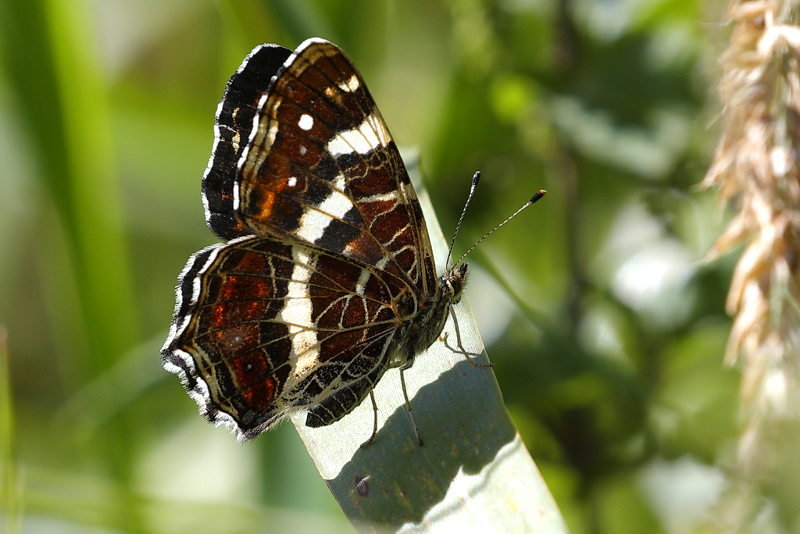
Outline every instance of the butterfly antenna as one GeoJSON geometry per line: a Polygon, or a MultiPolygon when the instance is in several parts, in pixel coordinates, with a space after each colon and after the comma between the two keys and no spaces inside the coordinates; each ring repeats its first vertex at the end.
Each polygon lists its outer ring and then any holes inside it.
{"type": "Polygon", "coordinates": [[[451,239],[450,245],[448,250],[448,254],[445,266],[449,263],[456,238],[460,229],[468,207],[472,199],[480,180],[481,172],[477,170],[473,175],[467,199],[463,207],[454,232],[451,239]]]}
{"type": "Polygon", "coordinates": [[[547,192],[546,190],[540,190],[532,196],[531,199],[495,227],[485,234],[468,249],[453,265],[454,267],[460,264],[472,250],[473,250],[483,241],[506,224],[515,217],[542,198],[547,192]]]}

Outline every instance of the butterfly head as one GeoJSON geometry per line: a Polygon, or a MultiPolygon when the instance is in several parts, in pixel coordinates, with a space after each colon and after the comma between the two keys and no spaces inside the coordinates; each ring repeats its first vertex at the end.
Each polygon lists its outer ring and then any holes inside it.
{"type": "Polygon", "coordinates": [[[462,293],[467,279],[467,264],[463,263],[449,270],[441,277],[440,282],[442,290],[448,301],[454,304],[460,302],[462,293]]]}

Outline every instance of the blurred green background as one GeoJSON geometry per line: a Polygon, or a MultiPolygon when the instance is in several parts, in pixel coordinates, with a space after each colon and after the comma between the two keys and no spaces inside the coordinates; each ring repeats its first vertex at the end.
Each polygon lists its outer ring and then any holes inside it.
{"type": "Polygon", "coordinates": [[[459,252],[542,187],[550,190],[546,199],[481,246],[470,258],[476,273],[468,290],[510,412],[573,532],[684,532],[699,521],[723,490],[737,435],[738,372],[721,364],[730,322],[722,312],[733,257],[706,264],[701,259],[726,220],[712,193],[697,191],[715,143],[714,67],[726,40],[721,2],[649,0],[353,1],[315,0],[0,0],[0,259],[0,325],[7,335],[0,349],[0,443],[4,528],[32,532],[148,532],[351,531],[289,424],[244,446],[202,420],[174,376],[161,370],[158,354],[173,312],[175,280],[189,254],[215,241],[203,220],[199,182],[210,153],[214,112],[226,80],[253,45],[271,41],[292,48],[307,37],[320,36],[339,44],[361,69],[399,145],[417,148],[430,193],[446,235],[452,231],[473,171],[483,170],[483,180],[456,247],[459,252]]]}

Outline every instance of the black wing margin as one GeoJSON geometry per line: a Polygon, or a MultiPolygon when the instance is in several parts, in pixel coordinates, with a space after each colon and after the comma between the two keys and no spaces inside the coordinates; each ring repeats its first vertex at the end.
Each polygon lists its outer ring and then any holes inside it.
{"type": "Polygon", "coordinates": [[[212,153],[202,180],[202,191],[207,225],[215,234],[224,239],[231,239],[253,233],[242,222],[234,206],[236,175],[239,160],[250,139],[260,100],[267,93],[276,73],[291,54],[290,50],[275,44],[265,44],[254,47],[228,82],[216,112],[215,137],[212,153]]]}

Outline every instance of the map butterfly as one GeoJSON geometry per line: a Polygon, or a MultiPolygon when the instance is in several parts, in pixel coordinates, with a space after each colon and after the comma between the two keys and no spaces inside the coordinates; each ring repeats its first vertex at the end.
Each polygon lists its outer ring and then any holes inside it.
{"type": "Polygon", "coordinates": [[[311,38],[292,51],[270,43],[254,48],[230,79],[216,113],[215,143],[201,184],[207,224],[223,241],[191,255],[177,282],[175,311],[169,335],[162,349],[164,367],[177,375],[209,421],[229,427],[241,440],[255,437],[297,410],[307,410],[306,425],[316,427],[333,424],[359,405],[372,390],[388,368],[410,368],[416,355],[429,347],[441,333],[452,304],[459,302],[468,267],[458,262],[438,277],[424,217],[401,156],[359,72],[340,49],[326,40],[311,38]]]}

